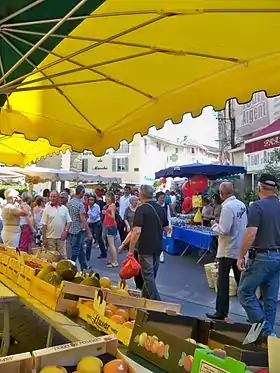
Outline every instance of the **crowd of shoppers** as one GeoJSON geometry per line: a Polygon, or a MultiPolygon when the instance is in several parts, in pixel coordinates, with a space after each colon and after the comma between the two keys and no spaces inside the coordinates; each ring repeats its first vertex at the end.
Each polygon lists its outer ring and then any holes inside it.
{"type": "MultiPolygon", "coordinates": [[[[45,190],[42,197],[38,196],[34,199],[30,193],[24,193],[20,197],[18,192],[10,188],[5,191],[5,202],[1,201],[1,219],[3,226],[1,236],[5,245],[18,248],[23,251],[28,251],[32,245],[41,246],[79,263],[81,270],[89,269],[93,245],[98,245],[100,252],[98,259],[107,258],[107,268],[115,268],[119,266],[118,254],[125,250],[140,262],[141,272],[135,279],[136,287],[142,291],[144,297],[156,300],[161,300],[156,284],[156,278],[160,262],[164,261],[162,250],[162,236],[164,231],[168,232],[171,228],[171,217],[178,212],[190,212],[193,204],[189,198],[184,199],[174,192],[158,192],[155,196],[153,187],[145,185],[134,191],[129,187],[125,187],[122,194],[97,190],[92,194],[86,194],[84,185],[78,185],[73,196],[68,189],[61,192],[45,190]]],[[[278,181],[271,175],[264,174],[259,178],[258,189],[259,199],[247,208],[244,203],[235,197],[232,182],[220,183],[219,194],[212,199],[204,195],[202,213],[203,225],[211,228],[218,236],[218,246],[217,250],[218,272],[216,310],[214,314],[206,314],[211,319],[226,320],[229,312],[229,274],[232,269],[238,288],[238,295],[251,323],[261,323],[265,326],[262,333],[266,336],[275,334],[274,329],[279,285],[280,267],[280,203],[277,195],[278,181]],[[256,296],[257,287],[261,289],[262,303],[256,296]]]]}

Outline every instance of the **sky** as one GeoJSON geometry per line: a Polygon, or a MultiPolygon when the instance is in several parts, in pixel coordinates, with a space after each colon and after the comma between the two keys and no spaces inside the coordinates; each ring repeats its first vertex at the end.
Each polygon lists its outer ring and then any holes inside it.
{"type": "Polygon", "coordinates": [[[162,129],[157,131],[155,127],[150,129],[149,133],[154,135],[176,141],[177,138],[183,139],[184,136],[187,136],[192,139],[202,144],[212,146],[218,147],[218,122],[213,111],[211,107],[205,108],[200,116],[196,118],[192,118],[189,114],[185,115],[182,122],[174,125],[171,121],[167,121],[162,129]]]}

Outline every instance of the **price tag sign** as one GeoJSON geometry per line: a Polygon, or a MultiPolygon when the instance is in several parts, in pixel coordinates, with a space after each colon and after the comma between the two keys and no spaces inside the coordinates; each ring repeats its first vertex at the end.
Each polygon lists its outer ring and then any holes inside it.
{"type": "Polygon", "coordinates": [[[215,366],[205,361],[201,361],[199,369],[199,373],[228,373],[225,370],[215,366]]]}
{"type": "Polygon", "coordinates": [[[192,196],[192,202],[193,208],[201,208],[202,206],[202,196],[200,195],[196,196],[192,196]]]}

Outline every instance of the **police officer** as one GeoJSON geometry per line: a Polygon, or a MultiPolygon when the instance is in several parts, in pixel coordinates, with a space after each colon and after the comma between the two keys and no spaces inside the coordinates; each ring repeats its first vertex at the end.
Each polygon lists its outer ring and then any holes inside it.
{"type": "Polygon", "coordinates": [[[277,180],[273,175],[263,174],[260,178],[258,184],[258,192],[260,199],[252,204],[249,208],[248,217],[248,224],[241,247],[240,254],[237,264],[239,269],[242,273],[238,291],[239,301],[244,308],[251,323],[261,322],[265,321],[263,332],[264,336],[274,335],[274,330],[277,306],[280,270],[280,203],[276,193],[277,191],[277,180]],[[256,290],[260,285],[263,297],[263,308],[260,304],[255,294],[256,290]],[[245,258],[247,251],[249,251],[248,260],[245,265],[245,258]]]}

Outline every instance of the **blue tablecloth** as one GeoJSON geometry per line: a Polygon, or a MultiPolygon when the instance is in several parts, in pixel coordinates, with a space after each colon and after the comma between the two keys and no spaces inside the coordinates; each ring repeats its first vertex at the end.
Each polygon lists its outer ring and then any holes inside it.
{"type": "Polygon", "coordinates": [[[211,246],[213,241],[216,236],[214,233],[208,232],[201,232],[203,231],[189,229],[186,227],[173,226],[172,229],[172,238],[175,240],[179,240],[184,242],[190,245],[206,250],[210,249],[211,246]]]}

